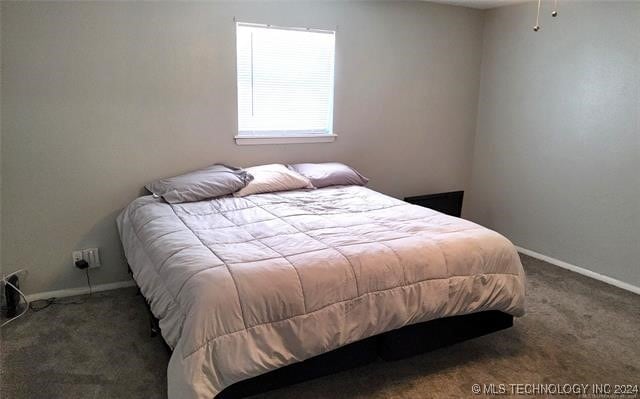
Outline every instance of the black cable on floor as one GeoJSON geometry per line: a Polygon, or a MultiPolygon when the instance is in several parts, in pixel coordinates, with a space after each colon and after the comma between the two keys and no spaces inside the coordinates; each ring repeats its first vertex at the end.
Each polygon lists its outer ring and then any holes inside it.
{"type": "Polygon", "coordinates": [[[51,298],[33,301],[29,304],[29,308],[34,312],[37,312],[45,309],[52,305],[77,305],[84,304],[85,300],[64,301],[54,297],[55,298],[51,298]]]}
{"type": "MultiPolygon", "coordinates": [[[[65,301],[54,297],[52,298],[44,299],[40,300],[32,301],[29,305],[30,310],[37,312],[45,309],[52,305],[78,305],[86,303],[86,299],[80,300],[71,300],[65,301]]],[[[89,296],[93,295],[92,294],[92,287],[91,283],[88,269],[85,269],[86,276],[89,289],[89,296]]]]}

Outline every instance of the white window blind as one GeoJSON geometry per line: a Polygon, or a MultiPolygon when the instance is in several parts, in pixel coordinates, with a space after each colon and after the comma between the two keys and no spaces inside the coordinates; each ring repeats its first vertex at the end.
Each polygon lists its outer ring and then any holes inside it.
{"type": "Polygon", "coordinates": [[[333,114],[334,58],[335,32],[288,28],[279,28],[253,24],[237,23],[237,69],[239,137],[298,137],[332,135],[333,114]]]}

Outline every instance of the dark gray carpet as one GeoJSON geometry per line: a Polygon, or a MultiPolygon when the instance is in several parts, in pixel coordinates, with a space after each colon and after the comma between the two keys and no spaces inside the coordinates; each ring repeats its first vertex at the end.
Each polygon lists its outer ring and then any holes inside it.
{"type": "MultiPolygon", "coordinates": [[[[527,316],[516,320],[514,328],[409,359],[396,362],[379,362],[357,369],[271,392],[261,397],[268,398],[371,398],[470,397],[472,384],[569,383],[640,384],[640,296],[632,294],[531,258],[522,256],[528,278],[527,316]]],[[[54,306],[36,313],[31,312],[2,331],[1,398],[160,398],[166,395],[166,370],[168,355],[159,338],[149,338],[146,311],[141,298],[133,288],[94,294],[81,305],[54,306]]]]}

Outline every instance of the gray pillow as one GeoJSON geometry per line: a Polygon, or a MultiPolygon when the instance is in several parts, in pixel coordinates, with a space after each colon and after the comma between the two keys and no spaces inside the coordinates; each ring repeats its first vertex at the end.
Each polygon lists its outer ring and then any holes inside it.
{"type": "Polygon", "coordinates": [[[254,178],[242,169],[220,164],[215,164],[209,167],[178,176],[158,180],[147,185],[144,187],[156,196],[161,197],[169,203],[193,202],[222,196],[231,194],[243,188],[254,178]]]}
{"type": "Polygon", "coordinates": [[[369,179],[363,176],[354,169],[344,164],[340,163],[331,162],[329,163],[305,163],[290,165],[287,167],[304,176],[310,180],[314,187],[319,188],[336,185],[359,185],[363,186],[367,184],[369,179]]]}

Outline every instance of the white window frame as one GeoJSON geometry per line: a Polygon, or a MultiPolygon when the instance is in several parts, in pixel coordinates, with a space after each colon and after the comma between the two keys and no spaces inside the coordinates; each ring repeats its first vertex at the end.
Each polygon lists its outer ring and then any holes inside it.
{"type": "MultiPolygon", "coordinates": [[[[237,107],[236,122],[238,123],[235,138],[236,144],[241,145],[282,144],[321,143],[327,143],[335,141],[338,135],[333,131],[334,115],[335,65],[335,43],[334,46],[334,53],[330,100],[330,120],[329,133],[322,131],[312,130],[290,131],[263,131],[253,134],[250,132],[240,132],[239,127],[239,110],[237,107]]],[[[306,28],[286,27],[273,25],[242,22],[238,21],[234,18],[236,30],[236,35],[239,26],[250,26],[268,28],[272,28],[282,30],[291,30],[322,33],[333,34],[335,39],[336,31],[306,28]]],[[[238,82],[238,57],[238,48],[236,43],[236,93],[239,101],[238,82]]]]}

